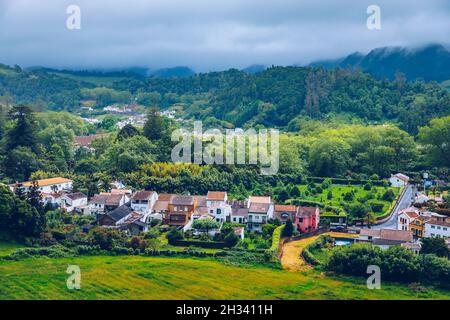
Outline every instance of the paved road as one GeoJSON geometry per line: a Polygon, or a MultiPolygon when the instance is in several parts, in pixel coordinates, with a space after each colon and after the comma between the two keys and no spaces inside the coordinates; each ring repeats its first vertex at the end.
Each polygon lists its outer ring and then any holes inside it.
{"type": "Polygon", "coordinates": [[[370,227],[373,229],[397,229],[397,220],[398,212],[402,210],[411,206],[413,200],[413,196],[415,192],[415,188],[413,186],[409,185],[406,188],[405,192],[402,197],[394,211],[389,220],[381,224],[370,227]]]}

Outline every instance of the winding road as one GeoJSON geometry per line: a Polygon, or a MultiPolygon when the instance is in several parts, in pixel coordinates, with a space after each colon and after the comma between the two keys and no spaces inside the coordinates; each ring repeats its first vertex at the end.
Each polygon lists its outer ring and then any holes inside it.
{"type": "Polygon", "coordinates": [[[394,208],[393,212],[390,217],[386,222],[376,225],[371,226],[371,229],[397,229],[397,219],[399,211],[400,211],[406,208],[410,207],[413,201],[415,192],[415,188],[411,185],[407,185],[405,192],[404,192],[402,197],[395,208],[394,208]]]}

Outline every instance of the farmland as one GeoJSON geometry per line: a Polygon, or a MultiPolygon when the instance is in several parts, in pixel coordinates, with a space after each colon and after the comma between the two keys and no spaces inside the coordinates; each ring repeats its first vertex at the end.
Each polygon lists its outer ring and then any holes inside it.
{"type": "Polygon", "coordinates": [[[390,201],[386,201],[381,198],[384,192],[389,189],[393,191],[395,197],[398,197],[400,190],[399,188],[388,187],[372,186],[370,190],[365,190],[363,186],[355,185],[340,185],[333,184],[329,188],[324,190],[320,193],[314,193],[308,192],[308,185],[298,185],[299,189],[302,194],[301,199],[320,203],[326,206],[330,206],[345,211],[345,207],[363,201],[367,201],[367,203],[376,202],[383,205],[381,210],[374,212],[375,217],[381,216],[387,212],[388,212],[392,204],[390,201]],[[345,195],[349,193],[354,193],[350,198],[346,198],[345,195]],[[328,192],[332,194],[331,200],[328,196],[328,192]]]}
{"type": "Polygon", "coordinates": [[[16,261],[0,261],[0,299],[420,299],[424,298],[435,299],[450,299],[450,292],[440,291],[429,289],[416,291],[404,285],[392,284],[383,284],[381,290],[367,290],[364,279],[326,276],[313,269],[302,272],[291,272],[261,267],[242,268],[223,264],[209,259],[160,257],[124,256],[115,257],[94,256],[90,257],[62,258],[58,259],[38,258],[16,261]],[[79,265],[81,270],[81,290],[69,290],[66,286],[66,270],[68,265],[79,265]]]}

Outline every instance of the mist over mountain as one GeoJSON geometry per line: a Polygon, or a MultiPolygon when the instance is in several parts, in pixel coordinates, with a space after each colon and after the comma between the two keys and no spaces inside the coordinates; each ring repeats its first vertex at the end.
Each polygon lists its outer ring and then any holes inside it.
{"type": "Polygon", "coordinates": [[[440,44],[433,44],[418,48],[394,47],[385,47],[373,49],[367,54],[356,52],[342,58],[331,60],[325,60],[313,62],[309,66],[317,67],[321,66],[328,69],[339,67],[344,68],[352,67],[369,73],[378,79],[382,79],[386,78],[393,79],[396,73],[400,72],[404,74],[408,80],[412,80],[421,78],[426,81],[430,81],[434,80],[440,82],[450,79],[450,51],[440,44]]]}

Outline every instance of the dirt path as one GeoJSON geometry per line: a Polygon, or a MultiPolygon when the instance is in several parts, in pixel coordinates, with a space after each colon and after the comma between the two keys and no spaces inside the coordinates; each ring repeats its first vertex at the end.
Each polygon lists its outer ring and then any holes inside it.
{"type": "MultiPolygon", "coordinates": [[[[306,263],[301,256],[301,253],[305,247],[317,239],[320,236],[318,235],[307,238],[295,241],[289,242],[284,245],[282,249],[283,255],[282,253],[281,261],[282,267],[286,270],[292,272],[296,272],[308,270],[311,266],[306,263]]],[[[334,237],[353,237],[355,236],[344,233],[329,232],[324,234],[334,237]]]]}

